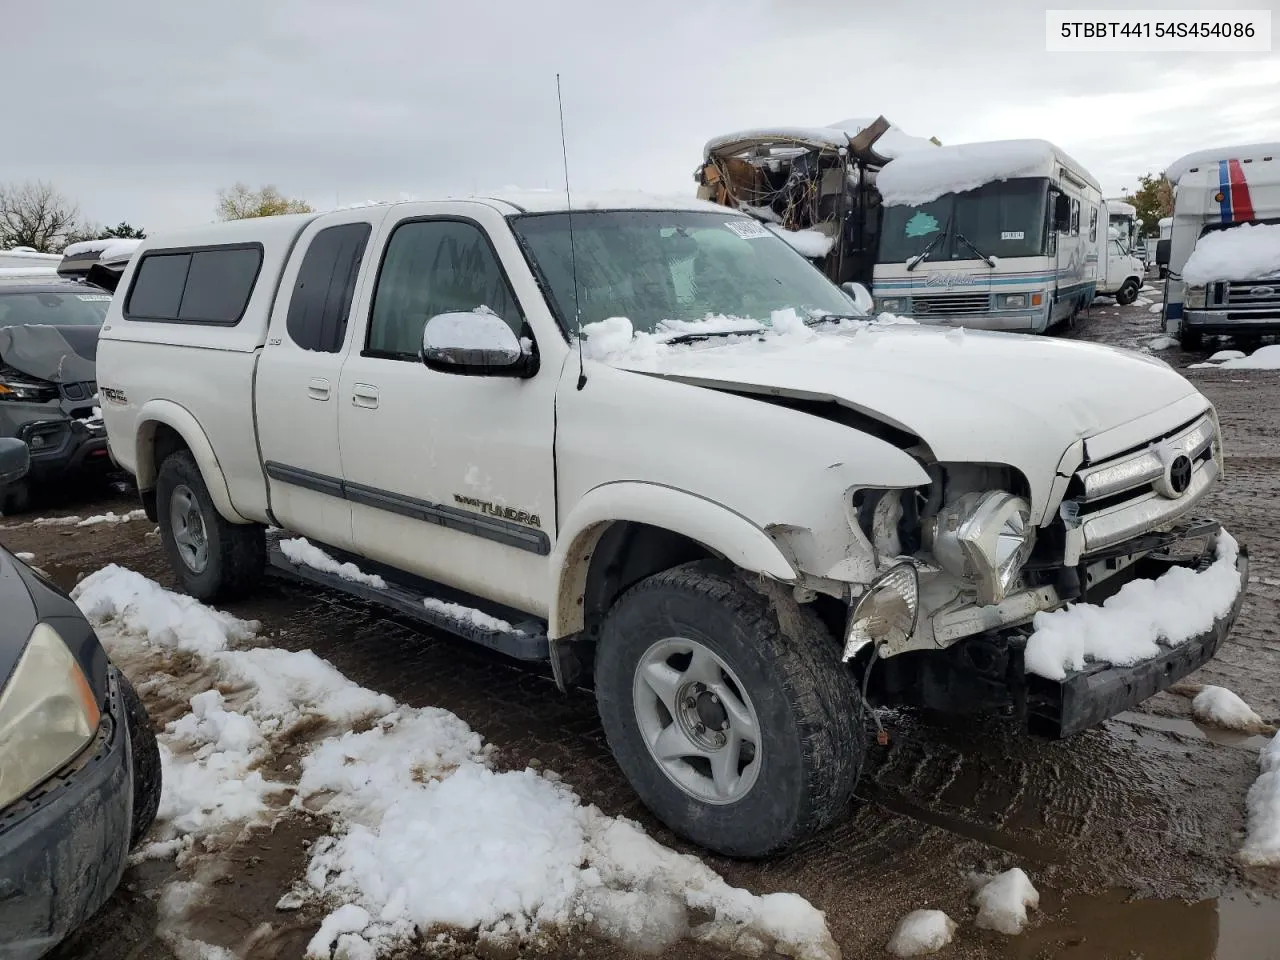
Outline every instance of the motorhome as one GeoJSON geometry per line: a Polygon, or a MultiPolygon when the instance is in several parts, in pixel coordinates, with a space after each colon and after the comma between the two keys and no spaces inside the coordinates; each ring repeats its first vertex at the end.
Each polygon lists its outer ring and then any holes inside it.
{"type": "Polygon", "coordinates": [[[989,329],[1039,333],[1070,319],[1093,300],[1099,279],[1105,276],[1106,209],[1097,180],[1059,148],[1044,140],[1011,140],[951,146],[900,156],[880,172],[877,183],[884,207],[872,290],[879,310],[929,322],[989,329]]]}
{"type": "Polygon", "coordinates": [[[1156,236],[1148,241],[1147,250],[1147,266],[1156,265],[1161,279],[1165,277],[1167,272],[1166,267],[1158,263],[1158,249],[1160,240],[1170,240],[1172,233],[1173,217],[1163,217],[1158,222],[1158,227],[1156,236]]]}
{"type": "Polygon", "coordinates": [[[1165,173],[1174,184],[1174,210],[1169,237],[1160,241],[1157,260],[1166,271],[1163,329],[1177,334],[1184,348],[1197,349],[1206,335],[1224,335],[1244,340],[1280,331],[1280,143],[1263,143],[1201,151],[1178,160],[1165,173]]]}
{"type": "Polygon", "coordinates": [[[897,156],[936,149],[937,141],[908,135],[881,116],[873,120],[851,119],[819,128],[779,127],[746,130],[715,137],[705,145],[703,161],[695,172],[699,198],[713,201],[757,219],[817,265],[835,283],[857,282],[870,287],[880,224],[880,199],[876,187],[877,172],[897,156]]]}

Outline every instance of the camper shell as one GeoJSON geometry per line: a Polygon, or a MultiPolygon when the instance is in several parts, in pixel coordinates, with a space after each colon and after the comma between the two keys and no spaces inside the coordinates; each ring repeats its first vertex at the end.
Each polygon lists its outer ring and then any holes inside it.
{"type": "Polygon", "coordinates": [[[1040,333],[1073,317],[1093,300],[1099,281],[1106,277],[1106,209],[1098,183],[1085,168],[1052,143],[1042,140],[1009,140],[951,146],[898,158],[879,174],[878,185],[884,207],[873,285],[878,309],[921,321],[998,330],[1040,333]]]}

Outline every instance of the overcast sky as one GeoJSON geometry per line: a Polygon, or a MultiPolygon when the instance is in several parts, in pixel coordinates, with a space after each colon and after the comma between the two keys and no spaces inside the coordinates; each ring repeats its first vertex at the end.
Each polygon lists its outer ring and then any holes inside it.
{"type": "MultiPolygon", "coordinates": [[[[0,182],[47,179],[80,204],[84,216],[107,225],[124,219],[153,231],[212,220],[217,189],[237,181],[273,184],[321,209],[357,201],[464,194],[513,186],[540,188],[562,186],[554,76],[562,73],[571,179],[575,190],[618,188],[689,192],[704,141],[717,134],[760,125],[818,125],[881,113],[907,132],[951,143],[1023,137],[1050,138],[1084,163],[1112,196],[1194,148],[1280,138],[1280,54],[1046,54],[1044,7],[1109,7],[1108,1],[918,0],[874,4],[865,0],[635,0],[209,0],[121,0],[107,5],[65,0],[3,0],[5,88],[0,116],[0,182]]],[[[1277,0],[1198,0],[1198,8],[1277,8],[1277,0]]],[[[1174,5],[1128,0],[1127,7],[1174,5]]]]}

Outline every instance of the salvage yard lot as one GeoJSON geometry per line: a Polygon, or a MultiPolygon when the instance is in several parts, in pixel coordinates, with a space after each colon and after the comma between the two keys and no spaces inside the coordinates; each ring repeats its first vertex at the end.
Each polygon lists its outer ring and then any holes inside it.
{"type": "MultiPolygon", "coordinates": [[[[887,718],[890,744],[874,751],[854,805],[836,826],[784,857],[757,864],[703,858],[730,883],[757,894],[794,891],[826,913],[829,930],[846,958],[880,957],[900,917],[917,908],[942,908],[961,925],[942,957],[1152,957],[1185,960],[1280,957],[1280,882],[1275,871],[1242,869],[1234,859],[1244,831],[1244,796],[1257,775],[1258,738],[1204,731],[1188,722],[1189,700],[1166,693],[1108,725],[1061,744],[1018,739],[999,729],[904,715],[887,718]],[[1027,933],[1012,938],[973,927],[968,875],[1024,868],[1041,892],[1041,909],[1027,933]]],[[[412,707],[438,706],[457,715],[497,748],[497,770],[556,770],[584,801],[640,822],[651,835],[673,849],[690,852],[643,809],[609,754],[590,695],[560,696],[547,674],[516,665],[337,595],[270,578],[255,599],[228,607],[235,616],[261,621],[260,639],[286,650],[312,650],[356,683],[412,707]]],[[[1184,369],[1217,406],[1226,439],[1226,478],[1206,506],[1251,551],[1251,583],[1242,616],[1224,649],[1191,681],[1228,686],[1273,724],[1280,716],[1280,403],[1280,372],[1184,369]]],[[[300,957],[325,911],[314,908],[279,913],[274,904],[307,869],[307,844],[327,832],[319,822],[297,814],[236,844],[205,867],[209,900],[187,914],[187,934],[250,957],[300,957]]],[[[24,551],[65,588],[111,562],[176,588],[150,523],[140,521],[87,525],[38,525],[5,519],[0,541],[12,551],[24,551]]],[[[64,960],[151,960],[175,955],[155,933],[161,919],[157,893],[180,874],[168,860],[134,866],[108,907],[55,955],[64,960]]],[[[1095,307],[1071,336],[1138,349],[1158,337],[1158,320],[1141,300],[1133,308],[1095,307]]],[[[525,951],[545,955],[615,956],[618,948],[584,929],[557,929],[525,951]]],[[[34,516],[126,514],[136,504],[120,496],[41,507],[34,516]]],[[[449,946],[418,944],[420,953],[504,955],[501,949],[460,936],[449,946]]],[[[149,699],[152,715],[161,725],[187,710],[181,701],[149,699]]],[[[722,949],[684,941],[669,950],[671,956],[722,956],[722,949]]],[[[1180,369],[1207,357],[1171,349],[1157,354],[1180,369]]],[[[284,754],[272,762],[283,770],[292,759],[284,754]]]]}

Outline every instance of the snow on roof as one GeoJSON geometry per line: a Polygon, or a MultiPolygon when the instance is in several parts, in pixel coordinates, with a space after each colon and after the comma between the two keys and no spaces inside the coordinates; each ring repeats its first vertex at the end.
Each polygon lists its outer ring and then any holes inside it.
{"type": "Polygon", "coordinates": [[[972,190],[989,183],[1020,177],[1053,176],[1058,165],[1064,166],[1095,189],[1099,189],[1095,180],[1077,163],[1053,144],[1043,140],[1027,139],[984,142],[940,147],[935,150],[914,152],[895,159],[878,174],[877,186],[886,205],[915,205],[930,202],[945,194],[972,190]]]}
{"type": "Polygon", "coordinates": [[[1137,213],[1136,207],[1126,201],[1119,199],[1106,199],[1106,203],[1110,215],[1125,215],[1131,217],[1136,217],[1137,213]]]}
{"type": "Polygon", "coordinates": [[[0,250],[0,266],[37,266],[43,264],[50,264],[55,265],[62,257],[57,254],[40,253],[28,247],[19,247],[9,250],[0,250]]]}
{"type": "MultiPolygon", "coordinates": [[[[709,140],[704,147],[704,156],[727,146],[755,141],[791,141],[821,145],[836,148],[848,147],[850,140],[874,122],[876,118],[851,118],[823,127],[780,126],[756,128],[720,135],[709,140]]],[[[884,157],[892,159],[905,153],[937,147],[931,140],[907,134],[898,127],[890,125],[889,129],[871,146],[874,151],[884,157]]]]}
{"type": "Polygon", "coordinates": [[[99,259],[104,261],[128,256],[133,253],[142,242],[141,239],[109,237],[70,244],[63,249],[63,257],[77,257],[92,253],[100,253],[99,259]]]}
{"type": "MultiPolygon", "coordinates": [[[[601,191],[585,193],[574,193],[571,208],[575,211],[606,210],[696,210],[725,213],[725,206],[685,195],[672,194],[668,195],[648,193],[641,191],[601,191]]],[[[565,212],[569,207],[563,190],[527,190],[503,192],[473,199],[505,203],[524,212],[537,213],[565,212]]]]}
{"type": "Polygon", "coordinates": [[[1210,148],[1192,152],[1173,162],[1165,171],[1165,175],[1174,185],[1191,169],[1209,165],[1216,165],[1220,160],[1239,159],[1269,159],[1280,156],[1280,142],[1262,142],[1251,144],[1210,148]]]}
{"type": "Polygon", "coordinates": [[[1182,281],[1192,285],[1202,285],[1217,281],[1240,281],[1280,279],[1280,224],[1247,224],[1211,231],[1200,238],[1182,270],[1182,281]]]}

